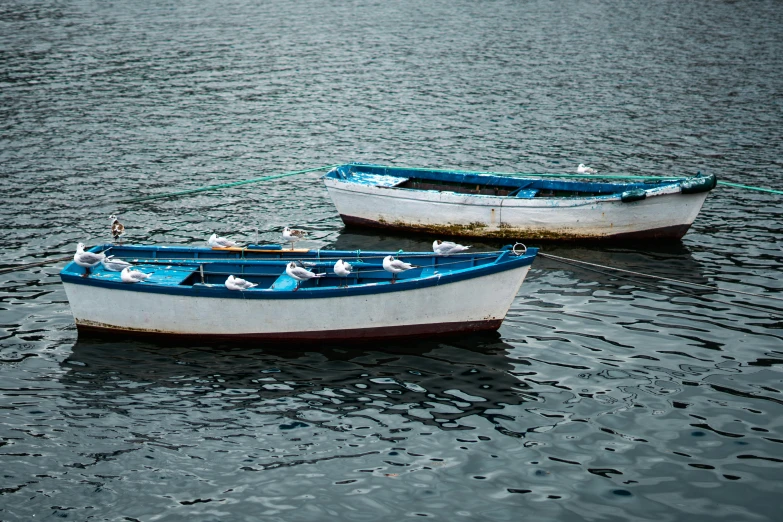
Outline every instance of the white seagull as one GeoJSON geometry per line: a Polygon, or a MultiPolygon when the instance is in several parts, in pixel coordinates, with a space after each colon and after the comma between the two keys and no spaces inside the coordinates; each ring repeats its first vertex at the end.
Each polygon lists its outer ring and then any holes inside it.
{"type": "Polygon", "coordinates": [[[210,237],[207,242],[208,246],[215,248],[223,248],[232,247],[237,245],[237,243],[228,239],[223,237],[219,237],[213,233],[210,237]]]}
{"type": "MultiPolygon", "coordinates": [[[[345,262],[340,258],[335,264],[333,269],[335,274],[340,278],[347,278],[351,273],[353,267],[350,263],[345,262]]],[[[346,279],[346,287],[348,286],[346,279]]]]}
{"type": "Polygon", "coordinates": [[[596,174],[597,170],[590,167],[588,167],[583,164],[579,164],[578,169],[577,167],[577,172],[581,174],[596,174]]]}
{"type": "Polygon", "coordinates": [[[296,262],[289,262],[286,267],[286,272],[289,276],[297,281],[297,285],[294,291],[298,290],[301,282],[311,279],[316,278],[322,277],[326,275],[325,273],[317,274],[310,271],[303,267],[297,266],[296,262]]]}
{"type": "Polygon", "coordinates": [[[131,263],[125,261],[118,258],[114,258],[113,255],[107,257],[101,261],[102,266],[107,270],[111,271],[120,272],[125,268],[129,268],[132,266],[131,263]]]}
{"type": "Polygon", "coordinates": [[[295,242],[300,240],[304,238],[307,234],[307,232],[300,230],[295,230],[285,227],[282,232],[282,236],[285,241],[291,244],[291,249],[293,249],[295,242]]]}
{"type": "Polygon", "coordinates": [[[88,277],[92,268],[96,266],[104,260],[106,256],[102,253],[95,253],[84,250],[85,246],[83,243],[78,243],[76,252],[74,255],[74,262],[79,266],[85,268],[85,272],[81,277],[88,277]]]}
{"type": "Polygon", "coordinates": [[[396,275],[400,273],[416,267],[416,266],[406,262],[399,260],[395,259],[390,254],[383,259],[383,268],[388,272],[392,273],[392,279],[391,284],[395,283],[396,275]]]}
{"type": "Polygon", "coordinates": [[[125,267],[121,272],[121,279],[123,283],[134,283],[143,281],[150,277],[152,274],[143,273],[137,270],[133,270],[129,267],[125,267]]]}
{"type": "Polygon", "coordinates": [[[447,241],[435,240],[433,243],[433,250],[435,254],[442,255],[448,255],[466,251],[470,248],[470,246],[466,246],[447,241]]]}
{"type": "Polygon", "coordinates": [[[240,278],[236,278],[232,275],[230,275],[225,282],[225,287],[230,290],[236,290],[240,291],[248,289],[258,285],[250,282],[240,278]]]}
{"type": "Polygon", "coordinates": [[[124,226],[118,219],[116,215],[112,214],[109,218],[111,223],[111,228],[112,236],[114,241],[119,241],[121,236],[124,234],[125,230],[124,226]]]}

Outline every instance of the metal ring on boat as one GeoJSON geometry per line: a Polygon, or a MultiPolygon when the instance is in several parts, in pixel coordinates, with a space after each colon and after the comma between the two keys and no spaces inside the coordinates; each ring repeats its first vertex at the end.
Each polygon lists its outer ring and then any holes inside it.
{"type": "Polygon", "coordinates": [[[526,253],[527,249],[527,247],[522,243],[518,242],[517,241],[512,248],[512,253],[516,256],[524,255],[526,253]],[[521,247],[521,251],[517,251],[517,250],[518,245],[519,246],[521,247]]]}

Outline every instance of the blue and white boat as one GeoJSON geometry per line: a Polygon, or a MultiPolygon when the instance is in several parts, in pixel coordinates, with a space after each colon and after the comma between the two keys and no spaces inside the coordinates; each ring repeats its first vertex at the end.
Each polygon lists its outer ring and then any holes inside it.
{"type": "Polygon", "coordinates": [[[628,183],[601,182],[594,179],[565,180],[504,176],[485,173],[385,166],[358,163],[337,166],[324,176],[325,185],[345,225],[417,231],[439,235],[531,239],[599,239],[618,240],[641,239],[678,239],[684,236],[700,211],[708,193],[718,183],[714,175],[628,183]]]}
{"type": "Polygon", "coordinates": [[[71,261],[60,273],[78,330],[83,331],[114,332],[199,338],[228,338],[272,340],[359,340],[492,330],[499,328],[537,253],[536,248],[507,247],[499,251],[465,253],[443,256],[419,252],[393,252],[394,257],[416,266],[394,276],[383,268],[382,261],[390,252],[286,250],[277,245],[242,248],[206,248],[177,246],[101,245],[90,249],[131,263],[135,270],[152,275],[142,282],[122,283],[121,273],[98,266],[88,270],[71,261]],[[286,273],[286,266],[292,261],[320,276],[300,283],[286,273]],[[257,286],[244,290],[229,290],[224,283],[232,275],[257,286]],[[332,271],[338,258],[350,263],[353,268],[348,277],[339,277],[332,271]]]}

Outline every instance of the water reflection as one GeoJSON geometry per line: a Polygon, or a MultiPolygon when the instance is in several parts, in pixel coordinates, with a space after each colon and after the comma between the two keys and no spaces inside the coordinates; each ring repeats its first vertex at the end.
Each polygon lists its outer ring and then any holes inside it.
{"type": "Polygon", "coordinates": [[[445,342],[424,341],[376,345],[372,347],[323,345],[316,348],[251,347],[247,346],[164,344],[135,340],[114,342],[99,338],[80,336],[70,356],[62,364],[66,371],[60,379],[70,392],[89,397],[93,407],[115,408],[116,403],[143,396],[149,407],[162,407],[155,397],[167,396],[165,407],[179,412],[183,405],[190,407],[252,410],[259,413],[274,412],[301,420],[301,410],[328,412],[329,424],[345,413],[356,414],[368,409],[375,418],[389,414],[444,429],[466,429],[459,420],[472,415],[492,418],[488,411],[525,402],[532,398],[528,386],[515,377],[514,367],[506,356],[511,346],[501,341],[497,333],[466,336],[445,342]],[[223,399],[218,406],[213,400],[217,398],[223,399]]]}

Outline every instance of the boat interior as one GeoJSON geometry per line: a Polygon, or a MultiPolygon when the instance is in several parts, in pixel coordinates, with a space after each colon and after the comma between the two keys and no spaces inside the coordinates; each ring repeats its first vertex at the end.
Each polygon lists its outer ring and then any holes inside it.
{"type": "MultiPolygon", "coordinates": [[[[292,291],[298,283],[285,272],[287,262],[295,261],[314,273],[326,275],[301,282],[299,288],[318,288],[362,285],[390,282],[393,276],[382,267],[383,252],[353,252],[302,250],[286,250],[277,245],[253,245],[261,248],[212,249],[187,247],[104,246],[92,250],[100,251],[133,264],[134,269],[154,275],[146,282],[161,286],[223,286],[229,275],[239,277],[257,285],[254,289],[263,290],[292,291]],[[337,258],[350,262],[354,270],[348,277],[339,277],[332,271],[337,258]]],[[[397,280],[417,279],[447,274],[455,271],[498,262],[510,254],[510,250],[505,252],[465,253],[449,256],[438,256],[425,253],[400,254],[399,258],[417,266],[396,276],[397,280]]],[[[103,281],[121,282],[120,272],[110,271],[99,265],[90,271],[90,278],[103,281]]],[[[81,276],[85,270],[72,263],[63,272],[81,276]]]]}
{"type": "Polygon", "coordinates": [[[678,182],[674,180],[625,183],[612,183],[592,181],[537,179],[451,171],[433,171],[421,169],[410,169],[351,164],[339,168],[328,175],[360,184],[416,190],[446,191],[464,194],[525,198],[558,197],[584,197],[610,195],[637,189],[645,189],[678,182]]]}

